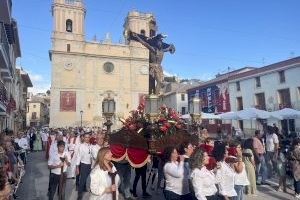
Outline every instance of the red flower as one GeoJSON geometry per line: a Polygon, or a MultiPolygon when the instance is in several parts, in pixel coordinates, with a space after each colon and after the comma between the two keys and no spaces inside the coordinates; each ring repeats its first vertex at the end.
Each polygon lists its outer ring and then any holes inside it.
{"type": "Polygon", "coordinates": [[[159,119],[159,121],[165,121],[166,120],[164,116],[160,116],[159,119]]]}
{"type": "Polygon", "coordinates": [[[139,129],[143,127],[142,123],[138,123],[137,126],[138,130],[139,129]]]}
{"type": "Polygon", "coordinates": [[[167,131],[167,127],[164,126],[160,126],[160,131],[164,132],[167,131]]]}
{"type": "Polygon", "coordinates": [[[167,122],[163,124],[165,125],[164,126],[168,128],[172,125],[168,122],[167,122]]]}
{"type": "Polygon", "coordinates": [[[140,103],[138,107],[138,110],[143,110],[145,107],[146,106],[142,103],[140,103]]]}
{"type": "Polygon", "coordinates": [[[176,127],[177,129],[181,129],[183,127],[179,124],[177,124],[176,127]]]}
{"type": "Polygon", "coordinates": [[[132,124],[130,125],[129,126],[130,131],[131,130],[135,130],[136,127],[132,124]]]}

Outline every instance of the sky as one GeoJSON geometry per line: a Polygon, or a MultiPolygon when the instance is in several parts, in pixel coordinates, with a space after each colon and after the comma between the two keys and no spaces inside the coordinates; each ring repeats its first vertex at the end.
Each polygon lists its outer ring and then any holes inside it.
{"type": "MultiPolygon", "coordinates": [[[[217,73],[221,73],[247,66],[260,67],[300,55],[300,28],[299,24],[300,16],[300,0],[198,0],[85,0],[87,11],[85,21],[85,40],[91,40],[96,33],[97,40],[103,40],[109,31],[113,42],[118,42],[122,36],[124,20],[129,10],[137,10],[143,12],[150,12],[154,14],[159,28],[159,33],[167,34],[166,43],[173,43],[177,49],[174,55],[166,53],[163,62],[163,69],[168,73],[177,75],[183,78],[197,78],[203,80],[208,80],[214,77],[217,73]]],[[[13,0],[13,16],[18,22],[19,33],[22,57],[17,60],[17,64],[21,65],[29,74],[34,85],[33,92],[44,92],[50,88],[51,82],[51,64],[48,53],[51,46],[50,36],[52,31],[51,0],[13,0]]]]}

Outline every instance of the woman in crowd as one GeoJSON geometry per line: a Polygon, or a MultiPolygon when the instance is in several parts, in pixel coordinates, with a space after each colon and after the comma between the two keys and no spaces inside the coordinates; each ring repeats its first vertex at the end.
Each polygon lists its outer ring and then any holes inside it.
{"type": "Polygon", "coordinates": [[[243,160],[245,164],[247,175],[249,181],[249,185],[247,186],[246,187],[246,194],[252,194],[252,195],[256,194],[256,189],[257,191],[256,185],[256,181],[255,164],[253,150],[253,140],[251,137],[244,142],[243,149],[243,160]]]}
{"type": "Polygon", "coordinates": [[[167,200],[188,200],[192,199],[192,195],[190,194],[189,187],[189,180],[188,173],[185,169],[184,164],[184,156],[180,156],[180,157],[179,161],[177,161],[179,156],[178,155],[177,149],[174,147],[166,147],[164,151],[165,162],[164,169],[164,174],[166,182],[166,186],[164,191],[164,195],[166,199],[167,200]]]}
{"type": "Polygon", "coordinates": [[[287,189],[286,180],[286,164],[285,149],[279,148],[277,159],[277,171],[279,178],[279,185],[277,191],[282,191],[287,192],[286,187],[287,189]]]}
{"type": "Polygon", "coordinates": [[[291,153],[291,159],[293,172],[294,182],[295,194],[295,198],[300,199],[300,138],[295,138],[293,142],[293,151],[291,153]]]}
{"type": "Polygon", "coordinates": [[[191,169],[191,181],[193,186],[195,198],[198,200],[215,200],[217,199],[216,192],[217,194],[216,181],[215,174],[211,171],[206,168],[206,166],[209,162],[209,157],[207,153],[202,151],[200,148],[196,148],[191,156],[189,161],[189,165],[191,169]]]}
{"type": "Polygon", "coordinates": [[[112,179],[110,174],[115,174],[116,170],[115,166],[111,163],[112,158],[112,154],[109,148],[107,147],[103,147],[98,152],[94,167],[90,175],[91,180],[90,189],[91,191],[90,200],[112,200],[113,198],[114,193],[116,193],[117,200],[118,198],[118,191],[119,177],[117,174],[115,177],[115,184],[112,184],[112,179]]]}
{"type": "Polygon", "coordinates": [[[244,187],[250,184],[249,183],[247,176],[245,165],[243,161],[242,160],[242,151],[240,143],[237,141],[235,141],[230,144],[230,146],[229,155],[234,157],[235,159],[233,163],[232,162],[232,166],[234,169],[236,174],[235,175],[235,180],[234,178],[235,185],[234,187],[237,193],[237,197],[234,198],[234,200],[243,200],[244,192],[244,187]]]}
{"type": "Polygon", "coordinates": [[[42,151],[42,141],[41,136],[36,130],[34,134],[35,134],[35,139],[33,145],[33,150],[36,151],[42,151]]]}
{"type": "Polygon", "coordinates": [[[219,143],[215,143],[214,148],[212,152],[212,154],[215,158],[217,162],[216,173],[216,181],[218,185],[219,189],[219,193],[223,196],[225,200],[232,200],[235,196],[236,198],[237,194],[234,188],[235,171],[229,164],[225,162],[226,157],[228,157],[228,152],[225,143],[221,142],[217,142],[219,143]]]}

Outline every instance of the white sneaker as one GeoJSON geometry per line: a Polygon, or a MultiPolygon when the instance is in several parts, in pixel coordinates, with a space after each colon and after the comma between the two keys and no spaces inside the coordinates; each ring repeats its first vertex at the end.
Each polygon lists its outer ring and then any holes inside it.
{"type": "Polygon", "coordinates": [[[295,198],[298,199],[300,199],[300,194],[295,194],[295,198]]]}

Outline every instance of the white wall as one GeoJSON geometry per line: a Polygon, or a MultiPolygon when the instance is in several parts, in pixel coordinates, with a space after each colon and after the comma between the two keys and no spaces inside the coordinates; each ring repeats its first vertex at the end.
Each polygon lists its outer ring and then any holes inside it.
{"type": "Polygon", "coordinates": [[[164,98],[163,103],[168,107],[170,107],[176,109],[177,112],[181,113],[182,109],[182,107],[186,107],[186,114],[188,111],[188,97],[187,93],[183,93],[185,96],[185,98],[183,102],[181,99],[181,95],[182,93],[175,93],[174,91],[174,93],[167,95],[164,96],[164,98]]]}
{"type": "MultiPolygon", "coordinates": [[[[261,86],[260,88],[256,88],[256,84],[255,75],[251,78],[246,79],[234,80],[229,82],[229,88],[231,111],[237,111],[237,106],[236,97],[243,97],[243,108],[255,107],[255,94],[260,93],[264,93],[265,95],[266,106],[267,110],[278,110],[279,99],[278,90],[283,89],[289,88],[291,101],[293,108],[300,110],[300,96],[299,92],[300,84],[300,77],[299,79],[300,71],[300,65],[290,68],[285,69],[285,83],[280,83],[278,71],[277,71],[260,76],[261,86]],[[236,86],[236,81],[240,81],[240,91],[237,91],[236,86]]],[[[300,131],[300,120],[296,120],[296,131],[300,131]]],[[[249,121],[244,121],[244,128],[250,128],[251,124],[249,121]]],[[[233,121],[233,126],[237,127],[237,121],[233,121]]],[[[256,125],[253,121],[253,128],[261,128],[256,126],[256,125]]],[[[268,123],[273,123],[273,121],[268,121],[268,123]]],[[[279,124],[279,122],[276,123],[279,124]]]]}

